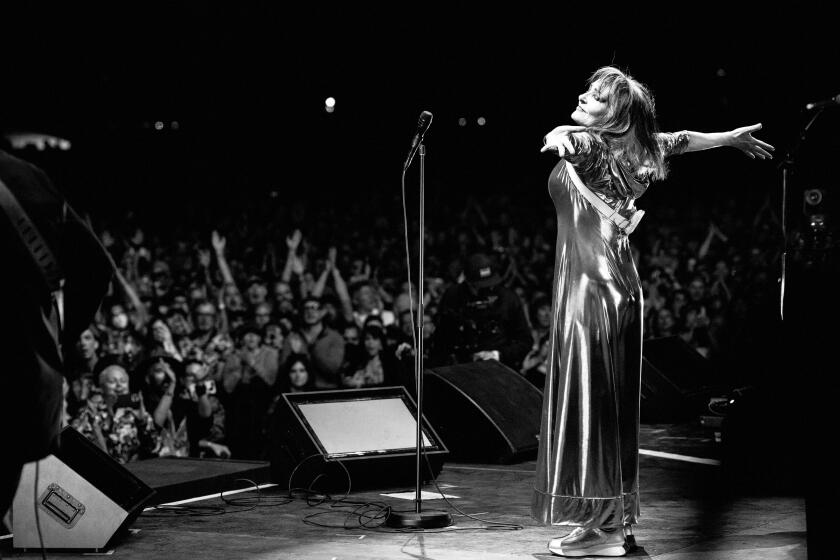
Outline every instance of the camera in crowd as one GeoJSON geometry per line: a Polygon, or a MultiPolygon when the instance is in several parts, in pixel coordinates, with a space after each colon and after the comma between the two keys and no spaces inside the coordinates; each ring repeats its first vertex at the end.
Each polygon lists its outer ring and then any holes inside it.
{"type": "Polygon", "coordinates": [[[215,395],[217,392],[217,388],[214,380],[208,379],[203,381],[188,383],[186,384],[182,393],[181,397],[187,400],[197,401],[200,396],[207,395],[215,395]]]}

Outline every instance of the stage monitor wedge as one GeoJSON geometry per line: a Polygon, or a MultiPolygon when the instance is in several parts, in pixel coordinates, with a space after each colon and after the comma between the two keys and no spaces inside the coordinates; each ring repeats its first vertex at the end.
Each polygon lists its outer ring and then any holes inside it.
{"type": "Polygon", "coordinates": [[[710,361],[678,336],[646,339],[643,344],[643,357],[640,393],[640,417],[642,423],[663,423],[688,421],[707,411],[709,397],[725,395],[730,388],[718,379],[710,361]]]}
{"type": "Polygon", "coordinates": [[[523,376],[507,366],[495,360],[487,360],[426,369],[424,407],[430,420],[449,446],[452,460],[471,462],[508,463],[536,457],[542,405],[542,392],[523,376]]]}
{"type": "MultiPolygon", "coordinates": [[[[307,487],[314,483],[313,488],[322,491],[343,491],[349,488],[411,486],[416,482],[417,407],[415,402],[403,386],[391,387],[286,393],[279,397],[271,420],[269,455],[272,479],[283,488],[307,487]]],[[[423,461],[422,477],[426,482],[438,476],[448,450],[424,416],[422,427],[424,453],[429,462],[423,461]]]]}
{"type": "Polygon", "coordinates": [[[78,551],[103,551],[114,540],[124,534],[142,510],[143,505],[153,496],[154,491],[119,463],[73,428],[67,426],[61,433],[60,450],[38,462],[27,463],[24,467],[12,507],[13,544],[15,549],[23,550],[36,549],[78,551]]]}

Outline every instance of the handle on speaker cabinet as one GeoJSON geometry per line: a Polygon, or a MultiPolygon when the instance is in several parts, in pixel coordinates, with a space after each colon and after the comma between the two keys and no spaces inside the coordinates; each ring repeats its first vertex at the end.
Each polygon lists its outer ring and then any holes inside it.
{"type": "Polygon", "coordinates": [[[71,529],[79,520],[84,514],[86,510],[85,506],[78,500],[58,484],[53,481],[45,490],[42,494],[38,502],[38,506],[67,529],[71,529]]]}

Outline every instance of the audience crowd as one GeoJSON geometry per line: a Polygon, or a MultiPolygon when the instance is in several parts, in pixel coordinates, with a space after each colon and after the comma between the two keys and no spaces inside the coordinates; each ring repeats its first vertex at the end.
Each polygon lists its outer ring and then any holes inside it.
{"type": "MultiPolygon", "coordinates": [[[[471,196],[434,205],[425,233],[424,317],[413,317],[419,292],[408,276],[405,252],[410,247],[412,276],[417,271],[418,225],[413,220],[404,234],[400,198],[376,197],[350,203],[264,201],[214,208],[192,208],[166,221],[134,211],[92,220],[118,271],[97,319],[81,336],[72,352],[66,399],[66,421],[122,462],[158,456],[264,458],[268,417],[284,392],[404,385],[410,392],[414,386],[413,355],[417,320],[422,320],[426,366],[442,365],[436,333],[443,293],[464,279],[466,265],[476,252],[489,256],[504,288],[516,295],[530,331],[530,350],[509,366],[539,386],[546,370],[550,331],[555,219],[549,200],[490,193],[481,199],[471,196]]],[[[733,200],[711,198],[687,209],[657,208],[630,237],[644,288],[645,337],[677,337],[705,357],[732,387],[751,382],[747,349],[761,347],[767,317],[774,313],[780,252],[778,219],[769,203],[746,207],[733,200]]],[[[477,359],[499,359],[497,354],[482,353],[477,359]]]]}

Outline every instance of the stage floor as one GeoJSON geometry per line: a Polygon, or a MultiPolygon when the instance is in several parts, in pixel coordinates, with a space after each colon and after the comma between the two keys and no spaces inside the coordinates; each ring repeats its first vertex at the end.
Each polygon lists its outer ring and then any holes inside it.
{"type": "MultiPolygon", "coordinates": [[[[407,491],[413,495],[413,487],[352,490],[344,504],[308,503],[301,498],[284,503],[286,488],[270,487],[261,489],[258,508],[255,490],[227,496],[228,504],[216,496],[183,504],[178,511],[148,510],[134,524],[131,533],[110,552],[115,558],[164,560],[169,558],[338,559],[433,559],[437,560],[553,558],[545,546],[550,539],[565,534],[567,528],[539,526],[529,515],[534,460],[511,465],[445,463],[437,482],[455,507],[475,518],[464,517],[441,499],[425,499],[424,509],[448,510],[455,523],[448,528],[410,533],[382,527],[360,527],[359,513],[377,510],[356,505],[365,502],[384,502],[403,512],[413,510],[413,501],[383,496],[382,492],[407,491]],[[494,529],[490,522],[520,525],[520,530],[494,529]]],[[[643,515],[635,531],[639,549],[627,557],[668,560],[719,559],[806,559],[805,499],[791,491],[740,492],[728,485],[713,432],[694,423],[679,425],[643,425],[640,466],[643,515]]],[[[10,539],[2,540],[3,557],[41,557],[39,552],[17,553],[10,550],[10,539]]],[[[49,553],[48,558],[83,558],[81,554],[49,553]]],[[[436,493],[435,485],[426,485],[423,490],[436,493]]]]}

